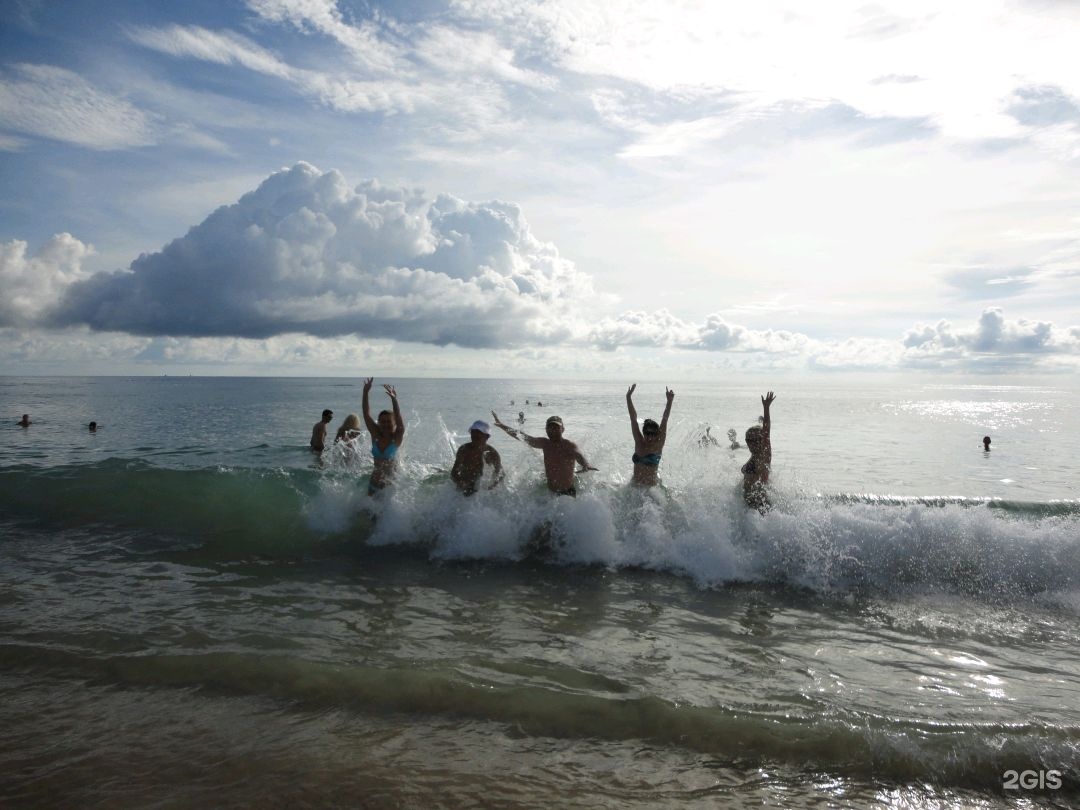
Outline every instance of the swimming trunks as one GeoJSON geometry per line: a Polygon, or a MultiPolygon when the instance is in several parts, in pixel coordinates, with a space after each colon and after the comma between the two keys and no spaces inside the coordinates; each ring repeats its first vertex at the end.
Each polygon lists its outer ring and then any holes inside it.
{"type": "Polygon", "coordinates": [[[662,456],[658,453],[652,453],[641,456],[635,453],[632,456],[633,463],[647,466],[658,467],[662,456]]]}
{"type": "Polygon", "coordinates": [[[380,451],[376,442],[373,439],[371,449],[373,459],[380,460],[391,460],[395,458],[398,447],[393,441],[387,446],[385,450],[380,451]]]}

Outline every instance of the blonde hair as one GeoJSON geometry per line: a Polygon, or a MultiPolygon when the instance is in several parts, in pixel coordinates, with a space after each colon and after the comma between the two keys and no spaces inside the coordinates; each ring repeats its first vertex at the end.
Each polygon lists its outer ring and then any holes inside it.
{"type": "Polygon", "coordinates": [[[360,432],[360,418],[355,414],[349,414],[345,419],[336,434],[335,441],[347,440],[360,432]]]}

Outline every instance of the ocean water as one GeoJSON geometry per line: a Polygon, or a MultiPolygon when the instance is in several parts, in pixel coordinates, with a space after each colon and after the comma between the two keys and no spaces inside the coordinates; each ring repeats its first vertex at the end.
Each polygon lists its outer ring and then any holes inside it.
{"type": "MultiPolygon", "coordinates": [[[[632,443],[622,387],[611,383],[387,379],[398,387],[407,427],[399,480],[385,498],[366,497],[369,452],[307,451],[311,427],[325,406],[337,414],[330,431],[359,406],[359,379],[0,378],[0,793],[3,807],[228,806],[503,807],[920,807],[1077,806],[1080,794],[1080,395],[1071,379],[1044,386],[931,384],[916,377],[854,384],[818,380],[775,385],[773,511],[763,517],[741,505],[738,470],[748,453],[726,448],[726,428],[745,431],[760,413],[760,388],[721,382],[678,386],[658,490],[630,489],[632,443]],[[537,435],[554,412],[599,471],[581,476],[577,500],[545,493],[540,454],[496,431],[493,437],[509,475],[507,486],[464,500],[447,480],[454,448],[491,408],[537,435]],[[698,446],[706,424],[723,446],[698,446]],[[24,411],[35,421],[27,430],[14,425],[24,411]]],[[[641,417],[660,417],[664,386],[642,383],[634,397],[641,417]]]]}

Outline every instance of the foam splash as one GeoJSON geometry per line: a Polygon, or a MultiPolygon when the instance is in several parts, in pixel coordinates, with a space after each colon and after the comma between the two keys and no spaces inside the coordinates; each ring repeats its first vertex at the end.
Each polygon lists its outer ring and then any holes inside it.
{"type": "MultiPolygon", "coordinates": [[[[716,491],[698,487],[684,490],[601,484],[588,488],[575,499],[551,495],[537,479],[510,480],[507,486],[465,498],[456,491],[444,470],[415,464],[394,487],[373,498],[355,498],[355,489],[339,494],[341,483],[332,479],[308,507],[313,516],[321,509],[342,512],[330,523],[336,527],[370,514],[375,527],[365,541],[372,545],[417,544],[428,548],[433,558],[518,560],[535,554],[554,564],[599,564],[615,568],[639,567],[689,576],[704,587],[739,581],[783,582],[816,590],[936,588],[954,592],[1010,597],[1048,591],[1071,591],[1080,584],[1080,517],[1072,507],[1057,511],[1038,504],[1022,516],[986,501],[858,497],[824,498],[777,490],[774,509],[764,517],[744,507],[737,487],[716,491]]],[[[316,529],[321,518],[312,517],[308,524],[316,529]]]]}

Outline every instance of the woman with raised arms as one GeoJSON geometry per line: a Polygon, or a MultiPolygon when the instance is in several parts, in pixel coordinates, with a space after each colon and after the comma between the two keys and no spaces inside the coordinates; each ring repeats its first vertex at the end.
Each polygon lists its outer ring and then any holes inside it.
{"type": "Polygon", "coordinates": [[[772,458],[771,435],[771,421],[770,408],[775,398],[774,392],[770,391],[762,396],[763,416],[761,425],[749,428],[745,434],[746,447],[751,451],[751,458],[740,468],[743,475],[743,494],[746,504],[764,515],[771,507],[766,488],[769,478],[772,458]]]}
{"type": "Polygon", "coordinates": [[[365,424],[372,438],[371,452],[375,464],[368,486],[368,495],[372,496],[392,483],[396,470],[396,454],[403,443],[405,428],[395,388],[389,384],[383,386],[392,403],[392,411],[382,410],[378,416],[378,421],[372,419],[370,413],[369,396],[374,380],[368,377],[363,386],[362,407],[365,424]]]}
{"type": "Polygon", "coordinates": [[[626,400],[635,446],[635,451],[632,457],[633,465],[632,484],[639,486],[650,487],[659,484],[658,469],[666,439],[667,426],[674,398],[674,392],[666,388],[666,405],[660,424],[651,419],[645,419],[639,429],[636,409],[631,398],[636,388],[636,384],[632,384],[626,394],[626,400]]]}

